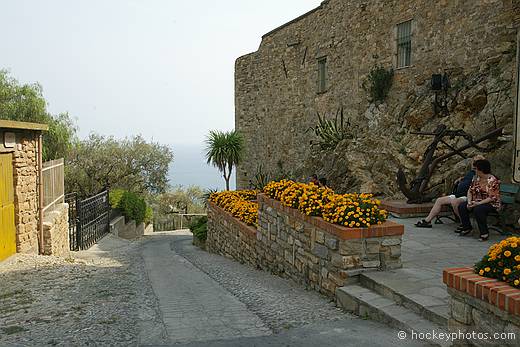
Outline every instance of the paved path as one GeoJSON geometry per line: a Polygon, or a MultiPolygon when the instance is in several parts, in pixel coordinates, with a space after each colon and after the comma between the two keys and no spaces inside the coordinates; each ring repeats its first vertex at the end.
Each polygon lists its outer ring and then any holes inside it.
{"type": "Polygon", "coordinates": [[[462,237],[453,232],[458,224],[452,222],[438,225],[434,223],[433,228],[418,228],[413,225],[419,218],[412,219],[396,219],[397,222],[405,225],[405,232],[403,236],[402,255],[403,268],[391,271],[367,273],[367,276],[376,282],[390,288],[393,292],[403,295],[424,307],[443,316],[448,318],[449,306],[449,295],[442,280],[443,269],[450,267],[460,267],[467,266],[471,267],[484,256],[490,246],[504,238],[495,232],[491,233],[490,240],[486,242],[481,242],[477,239],[477,235],[462,237]]]}
{"type": "Polygon", "coordinates": [[[160,236],[145,244],[143,248],[143,256],[150,281],[158,300],[168,338],[172,342],[206,341],[216,339],[235,337],[249,337],[270,334],[270,331],[259,318],[248,310],[245,305],[202,272],[196,269],[193,265],[170,249],[170,243],[168,237],[160,236]]]}
{"type": "MultiPolygon", "coordinates": [[[[343,312],[335,307],[328,299],[313,291],[308,291],[293,282],[216,255],[205,252],[191,245],[191,237],[181,231],[149,236],[141,248],[147,273],[156,296],[167,335],[167,342],[144,338],[148,345],[217,346],[388,346],[396,345],[411,346],[424,345],[414,341],[399,341],[396,331],[381,324],[361,319],[343,312]]],[[[146,337],[147,331],[140,333],[146,337]]]]}

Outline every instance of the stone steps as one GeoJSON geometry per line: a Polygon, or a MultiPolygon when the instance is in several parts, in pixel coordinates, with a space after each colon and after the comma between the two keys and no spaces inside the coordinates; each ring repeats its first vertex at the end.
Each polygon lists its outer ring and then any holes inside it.
{"type": "Polygon", "coordinates": [[[375,292],[384,297],[410,310],[433,323],[442,327],[447,327],[449,315],[449,296],[445,287],[441,280],[423,279],[417,276],[413,276],[410,270],[404,269],[388,272],[380,272],[364,273],[359,276],[360,280],[360,285],[375,292]]]}
{"type": "MultiPolygon", "coordinates": [[[[428,320],[411,310],[403,306],[399,305],[393,300],[386,297],[370,289],[357,284],[337,288],[336,295],[338,305],[348,311],[358,315],[363,318],[369,318],[383,323],[400,330],[408,332],[408,340],[411,339],[411,335],[412,331],[417,333],[447,332],[447,329],[428,320]]],[[[425,340],[424,342],[439,346],[449,346],[450,344],[445,341],[439,340],[425,340]]]]}

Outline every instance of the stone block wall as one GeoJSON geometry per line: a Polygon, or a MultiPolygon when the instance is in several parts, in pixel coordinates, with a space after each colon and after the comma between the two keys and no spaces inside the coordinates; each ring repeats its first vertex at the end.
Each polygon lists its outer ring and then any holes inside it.
{"type": "MultiPolygon", "coordinates": [[[[283,25],[264,35],[257,51],[238,58],[235,65],[235,128],[245,136],[246,150],[244,161],[237,169],[237,188],[247,188],[262,163],[263,171],[280,174],[280,165],[298,179],[307,178],[312,172],[325,177],[336,192],[357,191],[379,193],[389,196],[399,196],[394,174],[399,166],[403,167],[410,181],[422,162],[423,153],[431,142],[431,137],[413,135],[412,131],[432,131],[441,123],[452,129],[463,129],[475,137],[494,127],[504,127],[506,135],[486,156],[490,158],[498,175],[505,181],[510,180],[513,141],[517,35],[517,28],[520,21],[520,3],[515,0],[434,1],[420,0],[327,0],[314,10],[283,25]],[[349,120],[348,130],[352,138],[341,142],[335,151],[313,151],[310,143],[318,140],[308,129],[318,123],[317,112],[332,119],[340,106],[349,120]],[[388,96],[383,103],[372,103],[364,87],[369,71],[377,65],[394,69],[394,80],[388,96]],[[434,94],[430,86],[431,74],[445,71],[449,74],[451,84],[447,100],[449,115],[435,114],[432,107],[434,94]],[[397,38],[397,24],[412,19],[411,66],[396,68],[397,38]],[[318,60],[326,57],[326,91],[318,91],[318,60]]],[[[469,168],[468,162],[454,156],[434,174],[432,185],[445,180],[451,183],[469,168]]],[[[478,151],[468,151],[469,156],[478,151]]]]}
{"type": "Polygon", "coordinates": [[[335,296],[336,288],[344,285],[362,272],[369,270],[387,270],[401,267],[401,240],[404,229],[402,225],[389,221],[381,225],[368,228],[346,228],[326,222],[322,218],[306,216],[297,210],[283,206],[277,201],[260,194],[258,198],[259,210],[259,224],[256,229],[246,225],[218,207],[211,205],[208,212],[208,237],[206,244],[208,250],[263,269],[306,285],[331,297],[335,296]]]}
{"type": "Polygon", "coordinates": [[[38,134],[35,132],[11,129],[7,130],[0,129],[0,139],[4,138],[4,132],[15,132],[15,143],[14,148],[8,148],[4,147],[3,140],[0,143],[0,153],[12,154],[14,195],[16,238],[16,248],[18,253],[28,253],[37,254],[39,246],[38,237],[38,213],[37,172],[37,146],[38,134]]]}
{"type": "Polygon", "coordinates": [[[443,280],[450,295],[450,315],[448,323],[449,332],[459,336],[453,346],[499,346],[518,346],[520,342],[520,291],[503,282],[478,275],[470,268],[451,268],[443,271],[443,280]]]}
{"type": "Polygon", "coordinates": [[[53,211],[47,212],[44,215],[43,228],[44,250],[44,255],[51,255],[55,256],[66,257],[70,254],[69,233],[68,208],[68,204],[64,203],[63,204],[57,205],[53,211]]]}
{"type": "Polygon", "coordinates": [[[258,267],[258,258],[256,252],[256,239],[257,229],[242,222],[234,217],[229,213],[211,203],[208,209],[207,239],[205,244],[208,251],[222,255],[236,260],[243,263],[258,267]]]}

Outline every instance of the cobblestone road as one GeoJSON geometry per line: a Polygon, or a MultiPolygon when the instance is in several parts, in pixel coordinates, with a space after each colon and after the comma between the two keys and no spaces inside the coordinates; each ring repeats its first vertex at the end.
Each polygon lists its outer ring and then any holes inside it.
{"type": "Polygon", "coordinates": [[[397,340],[397,332],[382,325],[345,314],[324,297],[312,291],[308,291],[292,282],[249,267],[217,255],[207,253],[191,245],[191,236],[177,232],[153,235],[136,242],[128,242],[109,235],[88,251],[74,253],[71,259],[20,255],[0,264],[0,346],[137,346],[182,344],[192,346],[356,346],[363,344],[373,346],[418,345],[397,340]]]}
{"type": "Polygon", "coordinates": [[[148,332],[146,338],[152,337],[155,342],[167,341],[160,339],[165,337],[154,295],[143,267],[138,243],[130,243],[108,236],[103,240],[103,244],[111,246],[112,250],[106,251],[94,247],[92,251],[74,253],[75,258],[66,259],[54,257],[19,255],[0,265],[0,346],[38,346],[47,345],[70,346],[99,345],[136,345],[141,337],[139,333],[141,329],[136,329],[136,322],[148,332]]]}

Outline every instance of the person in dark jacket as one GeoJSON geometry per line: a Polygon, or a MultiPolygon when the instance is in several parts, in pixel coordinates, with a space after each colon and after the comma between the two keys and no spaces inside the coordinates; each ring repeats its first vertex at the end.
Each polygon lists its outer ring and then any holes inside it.
{"type": "Polygon", "coordinates": [[[460,204],[467,200],[467,193],[475,175],[474,164],[476,161],[485,159],[482,155],[477,155],[472,160],[472,169],[464,176],[459,178],[455,183],[456,187],[451,195],[441,197],[437,199],[428,216],[415,224],[416,227],[427,228],[431,228],[432,226],[431,221],[441,212],[443,205],[451,205],[455,214],[460,218],[458,208],[460,204]]]}

